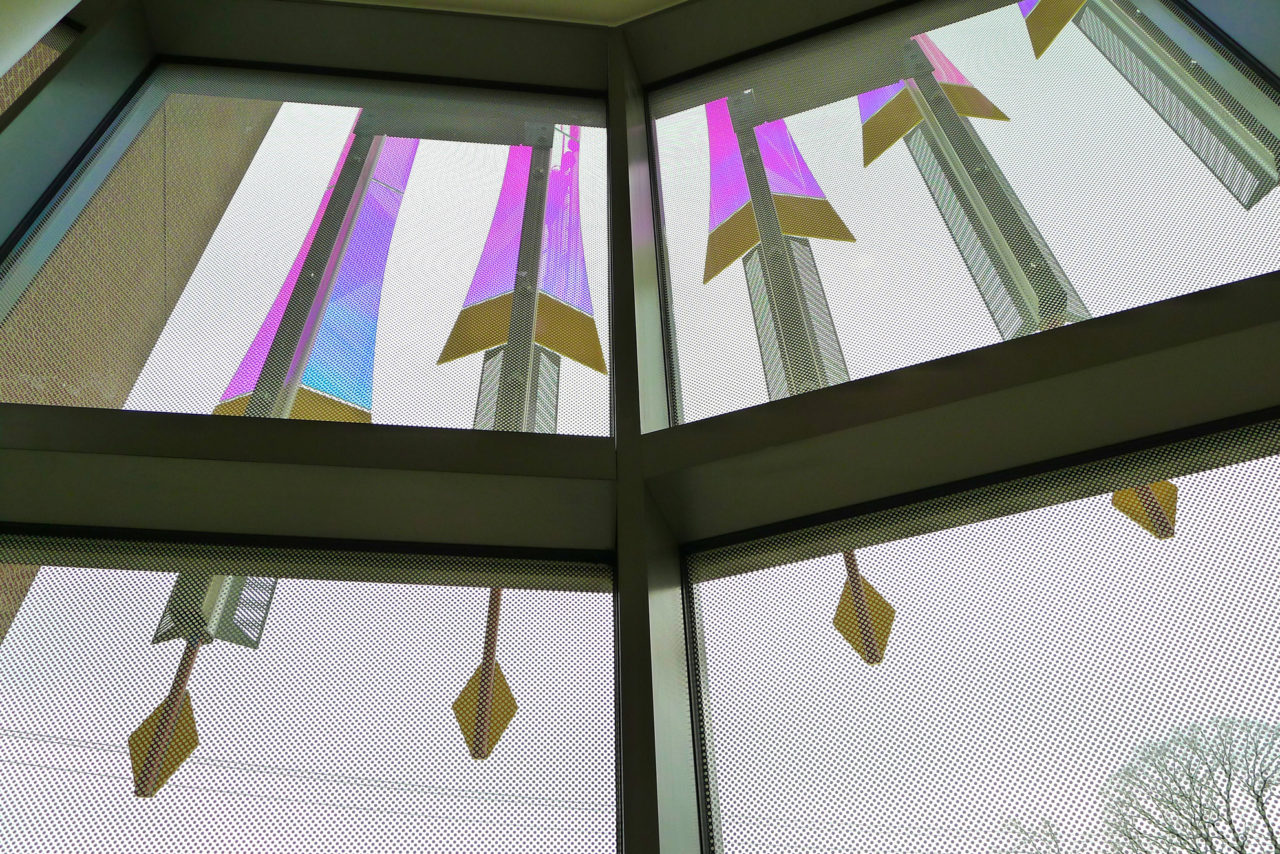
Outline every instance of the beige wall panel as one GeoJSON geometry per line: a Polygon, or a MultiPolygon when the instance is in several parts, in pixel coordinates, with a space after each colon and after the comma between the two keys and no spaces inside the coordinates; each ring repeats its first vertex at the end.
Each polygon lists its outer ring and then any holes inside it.
{"type": "Polygon", "coordinates": [[[21,608],[27,594],[39,571],[39,566],[0,564],[0,644],[4,641],[6,635],[21,608]]]}
{"type": "Polygon", "coordinates": [[[279,108],[279,103],[178,94],[169,96],[107,178],[0,328],[0,401],[119,408],[123,404],[208,241],[279,108]]]}
{"type": "Polygon", "coordinates": [[[59,56],[59,52],[43,43],[37,43],[32,49],[18,60],[0,79],[0,114],[8,109],[13,103],[59,56]]]}

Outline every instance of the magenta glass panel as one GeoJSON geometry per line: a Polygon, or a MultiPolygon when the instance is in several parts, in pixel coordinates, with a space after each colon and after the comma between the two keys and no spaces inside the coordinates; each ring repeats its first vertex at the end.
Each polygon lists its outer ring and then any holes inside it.
{"type": "Polygon", "coordinates": [[[941,83],[968,86],[973,86],[953,63],[947,58],[927,34],[923,34],[912,37],[918,43],[933,66],[935,79],[941,83]]]}
{"type": "Polygon", "coordinates": [[[335,188],[338,178],[354,139],[354,135],[350,135],[337,162],[325,192],[301,247],[280,291],[268,312],[265,319],[221,399],[225,401],[253,392],[258,380],[287,305],[335,188]]]}
{"type": "Polygon", "coordinates": [[[495,213],[477,269],[463,306],[468,307],[513,290],[517,265],[529,171],[532,157],[532,148],[528,146],[511,146],[495,213]]]}
{"type": "MultiPolygon", "coordinates": [[[[372,409],[372,390],[374,347],[382,284],[394,229],[402,198],[401,192],[371,181],[367,186],[353,227],[342,254],[340,265],[302,379],[302,385],[367,410],[372,409]]],[[[402,161],[411,164],[418,145],[418,139],[385,138],[380,149],[374,175],[386,157],[393,165],[390,171],[394,174],[402,161]]]]}
{"type": "Polygon", "coordinates": [[[772,193],[815,198],[826,198],[811,172],[786,126],[785,120],[780,119],[756,127],[755,132],[770,189],[772,193]]]}
{"type": "Polygon", "coordinates": [[[705,105],[708,129],[710,152],[710,232],[714,230],[751,200],[741,153],[728,108],[727,99],[721,99],[705,105]]]}
{"type": "Polygon", "coordinates": [[[541,291],[589,315],[593,314],[587,279],[580,211],[578,169],[580,128],[572,125],[564,139],[560,165],[551,171],[548,182],[544,237],[540,278],[541,291]]]}
{"type": "Polygon", "coordinates": [[[416,154],[417,140],[388,137],[385,141],[373,173],[373,179],[378,182],[401,192],[406,189],[409,175],[416,154]]]}
{"type": "Polygon", "coordinates": [[[905,87],[904,80],[857,95],[861,120],[864,124],[868,120],[905,87]]]}

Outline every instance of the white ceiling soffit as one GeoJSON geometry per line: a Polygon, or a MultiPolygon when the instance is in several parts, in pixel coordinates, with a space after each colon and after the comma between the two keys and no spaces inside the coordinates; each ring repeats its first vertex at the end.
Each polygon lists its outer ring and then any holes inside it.
{"type": "Polygon", "coordinates": [[[515,17],[609,26],[620,25],[660,10],[679,5],[688,0],[318,0],[318,2],[337,2],[346,4],[417,9],[515,17]]]}

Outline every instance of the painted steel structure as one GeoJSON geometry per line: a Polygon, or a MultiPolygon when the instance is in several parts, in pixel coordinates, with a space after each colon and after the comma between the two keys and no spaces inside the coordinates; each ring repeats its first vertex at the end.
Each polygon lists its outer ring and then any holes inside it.
{"type": "Polygon", "coordinates": [[[1167,7],[1128,0],[1018,0],[1037,59],[1043,56],[1066,26],[1072,21],[1243,206],[1249,209],[1280,184],[1280,107],[1225,61],[1221,49],[1190,32],[1186,25],[1170,17],[1167,7]],[[1217,61],[1213,72],[1195,58],[1208,51],[1217,61]],[[1162,19],[1163,27],[1154,23],[1145,10],[1149,9],[1162,19]]]}
{"type": "Polygon", "coordinates": [[[761,123],[752,91],[747,90],[706,105],[711,164],[711,204],[704,282],[708,282],[739,258],[743,260],[768,391],[772,400],[848,381],[849,376],[808,238],[819,238],[853,242],[854,238],[818,185],[782,119],[761,123]]]}
{"type": "Polygon", "coordinates": [[[905,68],[911,76],[899,82],[858,96],[863,125],[864,165],[868,166],[899,139],[904,139],[998,329],[1005,340],[1090,318],[1089,312],[968,118],[1008,120],[1007,116],[970,82],[927,35],[916,35],[905,47],[905,68]]]}
{"type": "Polygon", "coordinates": [[[602,373],[607,372],[587,281],[577,175],[581,128],[538,125],[526,130],[536,144],[510,146],[495,213],[474,278],[437,363],[441,364],[484,351],[484,357],[474,422],[475,428],[544,433],[556,433],[561,355],[602,373]],[[559,149],[556,165],[551,165],[553,146],[559,149]]]}
{"type": "MultiPolygon", "coordinates": [[[[918,490],[954,489],[969,479],[1005,479],[1025,470],[1167,441],[1172,431],[1212,431],[1223,419],[1256,420],[1280,402],[1280,380],[1268,371],[1240,384],[1239,364],[1267,364],[1280,340],[1280,290],[1275,273],[893,373],[670,429],[669,420],[645,86],[877,5],[817,2],[804,5],[708,0],[614,31],[263,0],[101,4],[54,78],[3,124],[0,159],[25,164],[0,201],[0,234],[11,234],[157,53],[240,62],[281,62],[608,93],[614,322],[609,368],[615,384],[615,439],[588,439],[497,431],[351,430],[344,425],[0,404],[0,517],[10,526],[64,525],[194,532],[187,537],[311,536],[612,555],[616,566],[621,845],[627,851],[689,852],[701,845],[680,603],[680,551],[721,539],[895,500],[918,490]],[[367,496],[339,521],[325,516],[327,495],[367,496]],[[743,27],[703,26],[734,10],[743,27]],[[1176,397],[1150,377],[1178,375],[1176,397]],[[487,514],[460,512],[482,502],[487,514]]],[[[916,31],[1004,4],[942,2],[922,9],[916,31]]],[[[343,208],[360,171],[342,170],[330,208],[343,208]]],[[[302,328],[291,301],[282,315],[281,329],[302,328]]],[[[353,151],[367,150],[372,137],[357,126],[353,151]]],[[[867,82],[853,94],[905,77],[895,68],[891,79],[867,82]]]]}

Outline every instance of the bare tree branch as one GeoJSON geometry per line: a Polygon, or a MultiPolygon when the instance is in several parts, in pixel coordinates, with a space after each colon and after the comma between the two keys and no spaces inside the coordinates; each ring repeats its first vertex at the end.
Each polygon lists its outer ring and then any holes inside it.
{"type": "MultiPolygon", "coordinates": [[[[1111,776],[1103,790],[1105,843],[1113,854],[1280,854],[1280,817],[1276,813],[1280,799],[1280,727],[1247,719],[1212,719],[1207,727],[1195,725],[1175,731],[1168,738],[1139,746],[1130,761],[1111,776]]],[[[1047,819],[1034,828],[1013,820],[1005,826],[1015,845],[1005,854],[1066,854],[1056,828],[1047,819]]]]}

